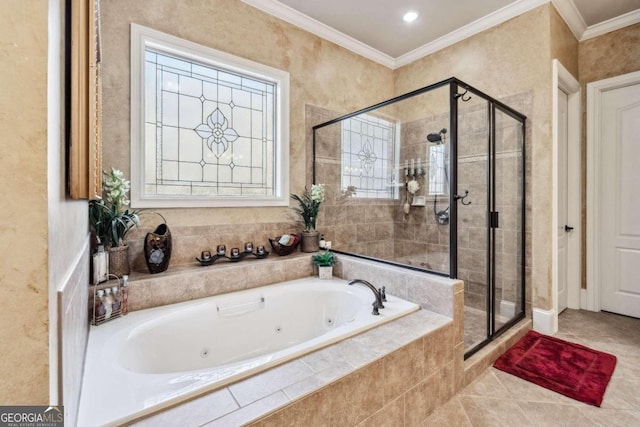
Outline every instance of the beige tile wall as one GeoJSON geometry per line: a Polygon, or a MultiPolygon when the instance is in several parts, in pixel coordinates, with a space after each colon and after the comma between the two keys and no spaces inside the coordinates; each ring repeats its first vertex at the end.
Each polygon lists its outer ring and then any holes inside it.
{"type": "MultiPolygon", "coordinates": [[[[195,257],[200,257],[202,251],[210,251],[214,254],[218,245],[226,245],[227,255],[232,248],[239,248],[242,252],[245,243],[252,242],[255,248],[262,244],[269,253],[273,251],[269,240],[284,234],[297,233],[302,232],[302,224],[296,221],[292,210],[290,222],[256,223],[239,225],[235,224],[225,224],[202,226],[169,226],[172,238],[172,251],[169,270],[187,266],[198,266],[199,264],[195,257]]],[[[129,253],[130,265],[134,273],[148,273],[144,255],[144,240],[147,233],[153,231],[156,226],[133,229],[127,236],[127,242],[130,248],[129,253]]],[[[148,224],[154,217],[158,226],[163,221],[154,215],[149,215],[146,220],[148,224]]],[[[271,257],[278,256],[274,252],[271,257]]]]}

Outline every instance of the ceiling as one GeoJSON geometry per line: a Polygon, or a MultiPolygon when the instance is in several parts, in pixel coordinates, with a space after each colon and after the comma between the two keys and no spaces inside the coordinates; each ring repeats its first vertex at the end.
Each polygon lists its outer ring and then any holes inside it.
{"type": "Polygon", "coordinates": [[[608,32],[640,21],[640,0],[415,0],[242,0],[262,10],[392,68],[400,66],[447,46],[543,4],[551,1],[579,40],[608,32]],[[402,17],[409,10],[418,12],[418,18],[412,23],[403,22],[402,17]]]}
{"type": "Polygon", "coordinates": [[[279,0],[283,3],[392,57],[398,57],[509,4],[513,0],[432,0],[428,1],[410,0],[330,0],[320,1],[298,0],[279,0]],[[413,23],[405,23],[402,18],[405,13],[410,10],[418,13],[418,17],[413,23]]]}

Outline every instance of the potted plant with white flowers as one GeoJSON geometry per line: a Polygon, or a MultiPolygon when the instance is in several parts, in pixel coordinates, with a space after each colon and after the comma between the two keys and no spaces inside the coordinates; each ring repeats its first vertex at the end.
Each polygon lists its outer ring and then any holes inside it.
{"type": "Polygon", "coordinates": [[[127,234],[132,228],[140,226],[139,212],[125,208],[130,204],[127,195],[131,184],[125,179],[122,171],[112,168],[110,172],[103,171],[103,187],[105,198],[90,201],[89,208],[90,225],[99,242],[108,246],[109,256],[109,273],[121,277],[130,273],[128,254],[129,248],[125,240],[127,234]]]}
{"type": "Polygon", "coordinates": [[[325,201],[325,193],[324,184],[313,184],[310,191],[306,186],[302,196],[291,194],[291,198],[298,202],[298,207],[291,208],[300,215],[303,221],[305,227],[302,235],[301,250],[304,252],[315,252],[319,250],[319,233],[316,229],[317,220],[321,203],[325,201]]]}

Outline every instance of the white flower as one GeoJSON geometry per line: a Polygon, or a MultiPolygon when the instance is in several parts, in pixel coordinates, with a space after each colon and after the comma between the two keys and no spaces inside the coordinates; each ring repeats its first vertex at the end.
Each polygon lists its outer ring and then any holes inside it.
{"type": "Polygon", "coordinates": [[[412,194],[415,194],[420,188],[420,186],[418,182],[414,179],[407,183],[407,191],[412,194]]]}
{"type": "Polygon", "coordinates": [[[124,178],[124,174],[122,171],[112,168],[110,173],[104,172],[103,184],[107,202],[111,203],[116,211],[119,212],[121,206],[129,206],[129,201],[126,195],[130,189],[130,182],[124,178]]]}
{"type": "Polygon", "coordinates": [[[311,190],[311,197],[313,201],[320,203],[324,202],[325,198],[325,193],[324,184],[313,184],[311,190]]]}

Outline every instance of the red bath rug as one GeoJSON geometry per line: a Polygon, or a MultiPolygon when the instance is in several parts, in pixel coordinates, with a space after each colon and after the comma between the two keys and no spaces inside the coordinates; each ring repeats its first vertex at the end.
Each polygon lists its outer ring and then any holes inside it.
{"type": "Polygon", "coordinates": [[[584,346],[541,334],[530,330],[523,338],[495,361],[494,367],[528,381],[571,398],[599,407],[616,365],[616,357],[584,346]]]}

